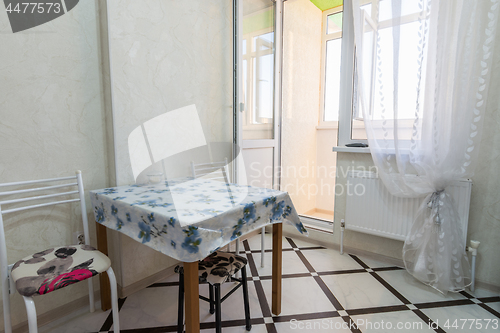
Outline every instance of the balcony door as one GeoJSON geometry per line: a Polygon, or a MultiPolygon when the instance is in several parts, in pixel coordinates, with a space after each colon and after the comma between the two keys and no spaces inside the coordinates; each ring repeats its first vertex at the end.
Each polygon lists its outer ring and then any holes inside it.
{"type": "Polygon", "coordinates": [[[235,38],[234,42],[235,50],[235,96],[234,100],[235,110],[235,141],[241,152],[242,159],[238,160],[240,164],[238,168],[237,177],[238,182],[260,187],[273,188],[279,189],[280,141],[280,120],[281,100],[280,96],[281,60],[281,50],[282,2],[269,0],[234,0],[235,38]]]}

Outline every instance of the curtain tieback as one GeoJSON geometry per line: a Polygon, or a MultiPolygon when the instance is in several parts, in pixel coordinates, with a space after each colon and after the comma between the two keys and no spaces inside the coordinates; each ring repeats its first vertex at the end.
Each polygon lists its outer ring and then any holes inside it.
{"type": "Polygon", "coordinates": [[[441,207],[440,200],[439,200],[441,196],[444,192],[444,189],[433,192],[427,204],[427,207],[433,211],[432,217],[433,215],[434,222],[437,226],[441,224],[440,211],[440,205],[441,207]]]}

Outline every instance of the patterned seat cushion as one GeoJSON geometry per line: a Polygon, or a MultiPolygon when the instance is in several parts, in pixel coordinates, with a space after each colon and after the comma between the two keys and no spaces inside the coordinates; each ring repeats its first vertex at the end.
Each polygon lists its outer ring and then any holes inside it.
{"type": "Polygon", "coordinates": [[[40,252],[34,254],[16,262],[13,267],[11,272],[12,278],[15,283],[17,291],[24,296],[31,296],[45,294],[91,277],[107,270],[111,265],[110,259],[105,255],[91,246],[85,245],[74,245],[53,248],[40,252]]]}
{"type": "MultiPolygon", "coordinates": [[[[213,285],[218,283],[220,284],[226,281],[227,279],[235,274],[247,264],[247,259],[245,258],[231,253],[216,251],[204,259],[198,262],[199,282],[207,282],[213,285]]],[[[180,266],[177,266],[175,270],[178,272],[180,266]]]]}

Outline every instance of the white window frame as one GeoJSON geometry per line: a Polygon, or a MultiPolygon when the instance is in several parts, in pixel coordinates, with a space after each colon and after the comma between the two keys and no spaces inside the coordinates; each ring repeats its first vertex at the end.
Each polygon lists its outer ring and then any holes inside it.
{"type": "Polygon", "coordinates": [[[272,27],[271,27],[245,34],[242,39],[246,41],[246,54],[242,55],[242,63],[246,60],[247,79],[245,83],[246,93],[244,93],[245,98],[244,107],[246,111],[246,117],[243,118],[243,130],[247,131],[252,130],[258,131],[263,130],[269,130],[273,127],[271,118],[259,118],[260,123],[255,123],[253,120],[254,115],[253,110],[253,101],[255,92],[253,87],[254,75],[254,70],[253,59],[256,59],[260,56],[271,54],[274,52],[274,46],[266,50],[259,50],[259,45],[256,46],[257,50],[253,50],[253,38],[267,33],[274,32],[274,28],[272,27]]]}
{"type": "MultiPolygon", "coordinates": [[[[342,31],[330,34],[328,34],[328,24],[327,20],[329,15],[338,13],[343,12],[343,6],[339,6],[328,10],[323,11],[322,24],[322,38],[321,61],[321,68],[320,101],[320,105],[319,128],[332,128],[337,129],[339,125],[339,121],[325,121],[325,98],[326,74],[327,46],[327,42],[331,40],[342,38],[342,31]]],[[[339,107],[340,110],[340,104],[339,107]]]]}
{"type": "MultiPolygon", "coordinates": [[[[339,128],[338,133],[338,147],[344,147],[348,144],[359,143],[363,143],[367,144],[367,140],[352,140],[352,134],[353,129],[364,129],[364,123],[362,126],[357,124],[353,126],[353,104],[354,82],[354,65],[355,51],[354,32],[352,8],[352,0],[344,0],[342,52],[341,81],[345,83],[341,85],[340,94],[339,128]]],[[[418,14],[409,14],[401,18],[402,24],[419,20],[418,14]]],[[[360,0],[361,5],[372,3],[372,14],[376,10],[374,5],[381,0],[360,0]]],[[[383,21],[379,23],[379,29],[383,29],[390,26],[389,21],[383,21]]],[[[399,119],[407,124],[410,130],[413,123],[413,119],[399,119]]]]}
{"type": "Polygon", "coordinates": [[[342,61],[340,78],[343,83],[340,88],[340,97],[338,141],[338,146],[343,148],[346,144],[359,143],[363,143],[367,144],[367,140],[352,140],[352,126],[351,128],[353,112],[352,111],[353,105],[354,79],[354,47],[355,49],[354,36],[353,16],[352,7],[352,0],[344,0],[343,28],[341,61],[342,61]]]}

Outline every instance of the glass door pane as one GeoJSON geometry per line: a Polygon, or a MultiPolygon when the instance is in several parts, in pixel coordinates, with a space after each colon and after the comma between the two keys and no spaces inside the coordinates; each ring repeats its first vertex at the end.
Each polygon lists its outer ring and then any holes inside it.
{"type": "Polygon", "coordinates": [[[326,42],[326,61],[325,68],[326,66],[325,81],[325,100],[324,121],[338,121],[339,109],[340,87],[340,74],[341,52],[341,47],[342,39],[338,38],[326,42]]]}
{"type": "Polygon", "coordinates": [[[243,8],[243,21],[242,50],[242,73],[241,80],[242,94],[241,98],[242,136],[242,140],[269,139],[274,139],[274,73],[275,51],[274,18],[275,14],[274,3],[270,0],[253,0],[242,2],[243,8]]]}

